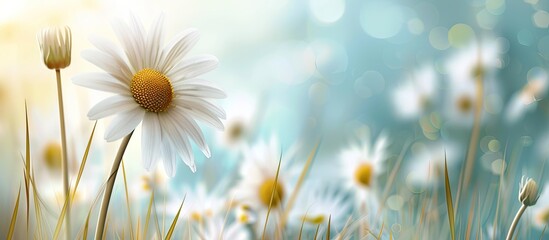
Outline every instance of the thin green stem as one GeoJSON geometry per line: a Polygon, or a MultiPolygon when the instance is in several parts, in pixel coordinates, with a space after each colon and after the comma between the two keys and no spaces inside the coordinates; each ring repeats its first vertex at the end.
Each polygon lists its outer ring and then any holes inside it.
{"type": "Polygon", "coordinates": [[[477,151],[480,132],[480,125],[482,113],[483,106],[484,88],[484,72],[482,62],[481,48],[479,42],[478,57],[478,66],[475,67],[479,69],[474,71],[476,75],[475,83],[476,87],[476,95],[474,109],[474,121],[471,135],[465,164],[464,175],[463,181],[462,190],[468,189],[472,175],[473,168],[476,155],[477,151]]]}
{"type": "Polygon", "coordinates": [[[511,240],[513,236],[516,226],[517,226],[520,219],[527,207],[526,205],[522,204],[521,208],[520,208],[515,217],[512,223],[506,238],[506,240],[511,240]]]}
{"type": "Polygon", "coordinates": [[[101,207],[97,225],[96,229],[95,238],[96,240],[100,240],[104,234],[105,225],[109,204],[111,196],[117,173],[125,151],[131,137],[134,131],[132,131],[123,139],[121,143],[117,154],[112,166],[110,174],[108,179],[106,188],[101,207]]]}
{"type": "Polygon", "coordinates": [[[61,136],[62,158],[62,167],[63,189],[65,198],[67,198],[66,221],[66,235],[67,239],[71,239],[71,210],[70,212],[71,207],[69,187],[68,159],[66,139],[66,133],[64,112],[64,108],[62,90],[61,76],[60,69],[56,69],[57,88],[58,98],[59,111],[60,125],[61,136]]]}

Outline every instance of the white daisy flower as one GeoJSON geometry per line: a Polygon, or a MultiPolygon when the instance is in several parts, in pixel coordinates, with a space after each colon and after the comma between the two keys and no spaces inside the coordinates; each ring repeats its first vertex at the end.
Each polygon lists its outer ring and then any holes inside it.
{"type": "Polygon", "coordinates": [[[415,187],[422,187],[437,186],[443,182],[445,160],[447,163],[449,168],[457,162],[458,149],[454,145],[447,143],[435,143],[422,147],[412,158],[409,167],[409,173],[407,177],[407,183],[415,187]]]}
{"type": "Polygon", "coordinates": [[[251,136],[255,128],[257,121],[260,116],[257,116],[257,100],[242,93],[240,94],[236,94],[231,104],[226,107],[227,111],[227,118],[224,122],[225,127],[225,131],[219,132],[217,138],[219,143],[227,147],[240,150],[251,136]]]}
{"type": "Polygon", "coordinates": [[[245,225],[241,224],[238,222],[229,223],[225,222],[223,218],[217,217],[208,221],[204,229],[199,232],[201,239],[217,239],[221,240],[225,239],[234,240],[241,240],[250,239],[250,234],[245,225]]]}
{"type": "Polygon", "coordinates": [[[412,75],[407,78],[404,83],[398,86],[393,93],[393,104],[398,116],[403,119],[409,119],[418,118],[419,116],[427,111],[431,104],[433,104],[437,88],[437,75],[432,65],[427,64],[417,71],[413,72],[412,75]]]}
{"type": "Polygon", "coordinates": [[[184,187],[184,191],[187,195],[182,212],[182,216],[187,219],[192,220],[197,222],[201,222],[206,219],[210,219],[219,214],[224,209],[225,205],[225,201],[221,198],[215,194],[207,191],[206,187],[203,183],[199,183],[193,190],[191,187],[184,187]]]}
{"type": "Polygon", "coordinates": [[[542,229],[547,226],[549,226],[549,191],[547,188],[548,185],[549,187],[549,183],[546,183],[541,195],[540,196],[537,202],[537,204],[531,207],[531,215],[533,219],[534,225],[540,229],[542,229]]]}
{"type": "Polygon", "coordinates": [[[547,74],[544,72],[539,74],[535,77],[527,82],[525,86],[519,91],[512,96],[507,108],[505,117],[507,122],[512,123],[519,121],[526,112],[535,108],[537,102],[540,98],[547,88],[547,74]]]}
{"type": "MultiPolygon", "coordinates": [[[[278,142],[273,137],[268,144],[262,141],[250,148],[248,147],[244,149],[244,160],[239,170],[240,179],[234,190],[235,201],[249,206],[253,209],[260,212],[266,212],[271,202],[272,195],[272,209],[280,209],[290,192],[288,184],[290,172],[286,164],[287,155],[282,160],[277,182],[276,175],[281,152],[278,142]]],[[[261,216],[259,219],[263,219],[261,216]]]]}
{"type": "Polygon", "coordinates": [[[235,209],[235,215],[236,221],[237,221],[243,224],[252,224],[256,222],[257,221],[257,217],[255,212],[248,205],[242,204],[235,209]]]}
{"type": "Polygon", "coordinates": [[[138,176],[139,180],[132,185],[130,195],[135,199],[137,203],[141,204],[141,200],[150,198],[153,189],[156,195],[159,191],[162,192],[166,191],[165,187],[168,177],[161,169],[158,168],[149,172],[140,172],[138,176]]]}
{"type": "Polygon", "coordinates": [[[91,120],[95,120],[115,115],[105,134],[106,141],[115,141],[131,133],[142,122],[142,156],[145,169],[153,169],[159,158],[163,159],[164,167],[168,175],[174,176],[176,167],[176,157],[180,155],[187,166],[194,172],[196,168],[189,138],[195,142],[206,157],[210,157],[210,150],[196,121],[199,120],[218,129],[224,129],[220,119],[225,118],[225,112],[209,100],[223,98],[226,94],[198,76],[215,68],[218,62],[217,58],[207,55],[182,59],[196,43],[200,34],[195,30],[190,29],[183,32],[163,47],[163,16],[158,17],[148,34],[139,20],[133,14],[129,25],[121,21],[113,22],[114,31],[122,45],[120,49],[109,41],[101,38],[92,38],[91,42],[98,49],[84,51],[81,56],[106,72],[92,73],[78,76],[73,79],[73,83],[93,89],[116,94],[100,102],[90,109],[88,116],[91,120]]]}
{"type": "Polygon", "coordinates": [[[494,40],[481,42],[480,46],[477,44],[472,44],[467,48],[459,52],[447,61],[446,70],[448,74],[449,84],[449,100],[446,106],[448,118],[454,122],[464,124],[468,124],[472,123],[474,110],[477,99],[476,98],[477,85],[476,84],[477,78],[481,73],[487,86],[493,69],[502,68],[502,61],[500,58],[500,47],[498,42],[494,40]]]}
{"type": "Polygon", "coordinates": [[[383,164],[387,157],[386,155],[388,140],[384,134],[380,134],[377,138],[374,145],[371,146],[370,139],[366,139],[359,145],[350,146],[350,147],[342,151],[339,157],[340,159],[343,178],[345,178],[346,183],[346,187],[354,190],[358,195],[361,200],[369,196],[375,190],[377,177],[383,172],[384,168],[383,164]]]}
{"type": "Polygon", "coordinates": [[[500,44],[495,40],[491,39],[486,41],[481,42],[479,47],[478,42],[474,42],[464,49],[460,51],[447,61],[446,68],[449,78],[451,84],[465,84],[462,82],[470,82],[474,84],[477,76],[482,73],[485,77],[493,69],[502,67],[502,61],[500,58],[500,44]]]}
{"type": "Polygon", "coordinates": [[[300,226],[303,222],[308,227],[316,228],[319,224],[326,227],[330,218],[330,225],[336,230],[340,230],[347,220],[351,212],[351,202],[346,199],[347,196],[337,186],[322,183],[310,183],[303,188],[304,192],[299,197],[296,204],[291,211],[290,216],[292,223],[296,226],[300,226]]]}

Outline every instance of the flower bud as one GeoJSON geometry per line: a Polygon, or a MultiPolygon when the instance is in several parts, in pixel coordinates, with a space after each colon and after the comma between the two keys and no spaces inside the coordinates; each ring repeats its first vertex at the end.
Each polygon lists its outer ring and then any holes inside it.
{"type": "Polygon", "coordinates": [[[539,197],[537,184],[533,179],[523,176],[520,183],[519,196],[519,201],[525,205],[526,206],[531,206],[535,205],[539,197]]]}
{"type": "Polygon", "coordinates": [[[69,66],[71,62],[72,37],[70,28],[67,25],[63,28],[55,27],[51,28],[47,28],[43,30],[38,34],[38,38],[40,49],[42,53],[43,59],[46,66],[50,69],[54,69],[56,70],[65,68],[69,66]]]}

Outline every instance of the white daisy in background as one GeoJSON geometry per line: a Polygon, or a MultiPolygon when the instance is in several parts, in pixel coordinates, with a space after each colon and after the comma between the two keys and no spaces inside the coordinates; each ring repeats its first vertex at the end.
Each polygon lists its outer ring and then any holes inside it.
{"type": "Polygon", "coordinates": [[[514,123],[520,120],[526,112],[535,108],[538,100],[542,97],[545,92],[547,88],[547,73],[544,71],[537,73],[531,80],[530,78],[523,88],[517,92],[513,94],[508,104],[505,118],[508,123],[514,123]]]}
{"type": "Polygon", "coordinates": [[[254,211],[254,210],[250,208],[251,207],[245,204],[241,204],[235,208],[235,219],[242,224],[252,224],[256,222],[257,220],[257,215],[254,211]]]}
{"type": "Polygon", "coordinates": [[[332,230],[341,230],[350,215],[352,207],[352,202],[347,200],[347,196],[343,190],[338,188],[338,186],[324,183],[312,183],[312,182],[305,185],[298,198],[296,204],[292,209],[290,213],[290,220],[294,226],[301,226],[302,222],[307,227],[315,228],[319,225],[323,226],[327,226],[329,218],[332,230]]]}
{"type": "Polygon", "coordinates": [[[426,64],[426,65],[414,72],[401,84],[393,91],[393,104],[397,114],[400,118],[408,120],[409,119],[416,119],[426,112],[435,102],[438,84],[436,72],[432,65],[426,64]]]}
{"type": "Polygon", "coordinates": [[[250,239],[250,234],[246,226],[237,222],[229,223],[225,221],[223,217],[217,217],[211,219],[206,222],[204,229],[199,229],[198,232],[201,240],[202,239],[208,240],[212,239],[221,240],[225,239],[230,240],[243,240],[250,239]]]}
{"type": "MultiPolygon", "coordinates": [[[[289,184],[290,178],[293,172],[287,164],[287,160],[292,157],[286,154],[282,156],[281,165],[277,181],[275,181],[279,161],[282,153],[278,143],[275,138],[271,138],[269,144],[261,141],[251,147],[244,148],[244,159],[239,170],[240,179],[233,190],[235,201],[241,204],[245,204],[258,213],[258,220],[263,218],[271,203],[272,211],[279,211],[291,192],[289,184]],[[272,197],[272,205],[271,202],[271,195],[272,197]]],[[[273,213],[272,217],[275,217],[273,213]]]]}
{"type": "Polygon", "coordinates": [[[360,200],[372,197],[372,193],[376,191],[376,184],[377,178],[384,170],[384,162],[387,157],[388,138],[382,133],[377,138],[373,146],[368,137],[359,145],[354,145],[342,151],[339,155],[343,177],[346,181],[345,185],[356,193],[357,193],[360,200]]]}
{"type": "Polygon", "coordinates": [[[423,189],[425,187],[438,186],[444,182],[444,166],[446,160],[449,169],[457,163],[458,150],[456,146],[448,143],[431,143],[433,144],[424,145],[416,152],[410,160],[410,164],[408,167],[408,174],[406,180],[408,186],[415,190],[423,189]]]}
{"type": "Polygon", "coordinates": [[[542,193],[539,198],[537,204],[530,207],[532,208],[530,212],[532,213],[531,215],[533,219],[534,225],[540,229],[544,229],[547,225],[549,228],[549,189],[546,188],[549,186],[549,183],[546,183],[542,193]]]}
{"type": "Polygon", "coordinates": [[[477,78],[481,73],[483,76],[486,94],[488,84],[493,70],[502,67],[502,61],[500,58],[500,43],[494,40],[481,42],[480,46],[475,43],[457,53],[446,62],[446,71],[448,75],[449,89],[446,111],[447,117],[451,122],[466,125],[472,123],[476,101],[476,92],[477,88],[476,84],[477,78]]]}
{"type": "Polygon", "coordinates": [[[213,192],[208,191],[204,183],[198,183],[195,187],[185,186],[181,188],[173,189],[169,190],[169,198],[166,209],[167,213],[171,216],[175,216],[181,204],[182,199],[186,198],[181,211],[181,218],[185,220],[197,223],[204,224],[204,222],[218,216],[226,207],[226,201],[213,192]]]}
{"type": "Polygon", "coordinates": [[[224,146],[234,149],[241,149],[247,141],[252,135],[257,124],[257,120],[262,116],[258,116],[257,105],[258,107],[257,100],[243,93],[235,94],[235,98],[231,100],[231,104],[226,107],[227,111],[227,118],[224,122],[225,127],[225,131],[221,132],[218,132],[217,137],[219,143],[224,146]]]}
{"type": "Polygon", "coordinates": [[[163,47],[163,16],[158,17],[147,34],[140,20],[132,15],[129,25],[121,21],[113,22],[114,31],[122,45],[120,49],[110,41],[100,38],[90,38],[91,42],[98,49],[84,51],[81,56],[106,72],[89,73],[73,78],[75,84],[97,90],[116,94],[100,102],[90,109],[88,116],[92,121],[114,115],[115,116],[105,133],[106,141],[115,141],[131,133],[142,122],[142,157],[145,168],[149,170],[153,168],[159,159],[163,159],[164,167],[168,175],[175,176],[176,159],[179,155],[194,173],[196,169],[190,141],[191,138],[207,157],[211,155],[201,130],[196,121],[197,120],[219,129],[224,129],[221,119],[225,118],[225,112],[210,101],[212,99],[225,98],[225,93],[197,76],[216,68],[218,61],[214,56],[204,55],[183,59],[199,38],[198,32],[193,29],[186,30],[163,47]]]}
{"type": "Polygon", "coordinates": [[[182,212],[182,216],[193,221],[197,222],[201,222],[207,219],[210,219],[220,214],[224,210],[226,201],[212,192],[208,192],[205,185],[203,183],[199,183],[194,189],[190,187],[184,187],[184,191],[187,195],[182,212]]]}
{"type": "MultiPolygon", "coordinates": [[[[62,172],[62,151],[59,132],[59,128],[57,123],[58,115],[47,113],[38,108],[30,112],[29,121],[29,128],[31,140],[30,144],[31,148],[32,164],[34,169],[36,170],[40,169],[40,171],[36,171],[37,178],[47,181],[51,184],[61,184],[62,179],[60,175],[62,172]]],[[[73,155],[73,149],[69,148],[70,157],[73,155]]]]}
{"type": "Polygon", "coordinates": [[[154,170],[149,172],[140,172],[137,177],[140,180],[136,181],[128,181],[128,183],[132,184],[130,188],[131,188],[130,193],[132,198],[139,204],[141,204],[141,200],[145,199],[149,199],[154,189],[155,195],[165,191],[167,191],[165,187],[168,180],[168,176],[162,170],[158,168],[154,170]]]}

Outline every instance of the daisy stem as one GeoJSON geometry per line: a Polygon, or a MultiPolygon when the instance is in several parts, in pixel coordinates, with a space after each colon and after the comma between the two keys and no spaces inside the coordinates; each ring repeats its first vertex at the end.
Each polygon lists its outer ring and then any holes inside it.
{"type": "Polygon", "coordinates": [[[522,204],[521,208],[520,208],[515,217],[512,223],[506,238],[506,240],[511,240],[515,230],[516,226],[517,226],[520,219],[525,210],[526,210],[527,206],[523,204],[522,204]]]}
{"type": "Polygon", "coordinates": [[[71,239],[71,222],[69,189],[68,172],[68,159],[66,139],[66,132],[65,123],[64,108],[62,90],[61,76],[60,69],[56,69],[55,72],[56,72],[57,88],[58,98],[59,112],[60,124],[61,138],[62,154],[63,190],[67,203],[66,216],[65,221],[66,219],[66,231],[67,239],[71,239]]]}
{"type": "Polygon", "coordinates": [[[109,204],[111,196],[117,173],[125,151],[131,137],[134,131],[132,131],[123,139],[120,145],[118,152],[111,168],[111,171],[108,179],[107,184],[100,211],[100,215],[98,219],[97,227],[96,228],[95,239],[98,240],[102,239],[104,232],[105,225],[109,204]]]}
{"type": "MultiPolygon", "coordinates": [[[[471,179],[471,175],[473,170],[473,165],[477,150],[480,131],[480,124],[483,106],[483,95],[484,89],[483,82],[484,74],[481,69],[477,74],[475,84],[476,82],[476,96],[474,114],[474,121],[468,149],[467,156],[465,164],[465,169],[463,182],[462,189],[467,189],[471,179]]],[[[478,56],[479,66],[476,68],[482,68],[481,62],[482,62],[481,50],[479,46],[478,52],[478,56]]],[[[457,207],[460,206],[456,203],[457,207]]],[[[459,196],[457,200],[459,202],[459,196]]]]}

